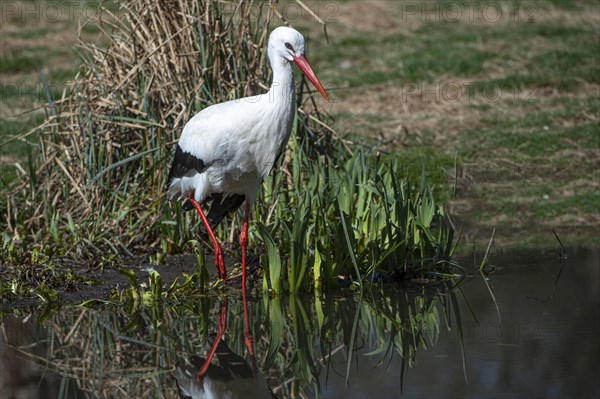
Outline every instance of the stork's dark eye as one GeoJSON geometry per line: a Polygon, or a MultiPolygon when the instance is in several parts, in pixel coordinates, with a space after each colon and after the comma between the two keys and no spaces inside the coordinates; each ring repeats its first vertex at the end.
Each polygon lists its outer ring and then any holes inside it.
{"type": "Polygon", "coordinates": [[[286,48],[292,51],[294,51],[293,46],[288,42],[286,42],[285,45],[286,48]]]}

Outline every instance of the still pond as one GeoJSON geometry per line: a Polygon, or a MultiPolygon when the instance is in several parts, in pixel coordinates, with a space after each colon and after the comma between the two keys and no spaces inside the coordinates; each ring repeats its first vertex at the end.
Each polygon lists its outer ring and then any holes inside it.
{"type": "Polygon", "coordinates": [[[320,296],[250,297],[244,305],[240,291],[183,303],[148,306],[142,310],[66,307],[48,317],[39,314],[21,318],[6,316],[0,326],[1,398],[178,397],[177,376],[181,379],[190,355],[206,356],[220,331],[224,340],[205,379],[228,380],[217,372],[227,369],[227,356],[241,363],[240,374],[249,374],[236,383],[235,397],[255,396],[343,398],[534,397],[555,398],[600,396],[600,350],[600,251],[574,248],[547,251],[517,248],[493,252],[491,262],[495,266],[485,282],[478,269],[481,254],[460,258],[467,275],[459,282],[435,285],[419,284],[370,288],[362,292],[327,292],[320,296]],[[267,390],[254,392],[260,381],[267,390]]]}

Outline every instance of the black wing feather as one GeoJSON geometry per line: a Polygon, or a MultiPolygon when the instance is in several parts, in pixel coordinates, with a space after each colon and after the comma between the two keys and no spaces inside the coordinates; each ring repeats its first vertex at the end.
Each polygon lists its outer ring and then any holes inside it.
{"type": "Polygon", "coordinates": [[[208,165],[202,160],[183,150],[178,143],[175,153],[173,161],[167,181],[167,189],[174,178],[181,178],[187,175],[195,173],[200,173],[204,171],[208,165]]]}
{"type": "MultiPolygon", "coordinates": [[[[241,206],[245,199],[244,195],[238,194],[230,195],[224,198],[222,193],[212,195],[204,201],[202,205],[205,205],[207,201],[212,201],[207,217],[212,229],[216,228],[218,225],[227,214],[234,212],[241,206]]],[[[169,173],[167,190],[174,178],[181,178],[185,176],[191,176],[196,173],[201,173],[209,166],[202,160],[185,151],[178,145],[177,146],[172,165],[169,173]]],[[[194,209],[188,198],[184,203],[182,207],[183,211],[188,211],[194,209]]]]}

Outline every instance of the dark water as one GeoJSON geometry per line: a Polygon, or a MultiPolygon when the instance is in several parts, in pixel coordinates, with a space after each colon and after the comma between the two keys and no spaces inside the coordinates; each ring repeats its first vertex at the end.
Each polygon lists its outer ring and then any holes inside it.
{"type": "MultiPolygon", "coordinates": [[[[497,267],[487,280],[496,299],[497,309],[485,282],[474,271],[457,286],[415,287],[377,289],[363,294],[331,293],[318,298],[287,296],[278,299],[254,298],[248,302],[248,327],[252,330],[257,377],[266,382],[279,397],[299,396],[331,398],[400,397],[542,397],[546,398],[595,397],[600,396],[600,283],[599,250],[569,249],[565,260],[558,251],[543,252],[519,248],[493,253],[492,263],[497,267]]],[[[145,308],[137,312],[68,308],[39,324],[34,316],[24,319],[4,318],[0,332],[0,398],[108,397],[177,397],[174,365],[192,354],[205,356],[211,346],[206,338],[218,332],[220,321],[224,330],[224,340],[232,351],[246,359],[248,371],[253,369],[245,336],[244,305],[238,293],[224,297],[195,299],[193,303],[145,308]]],[[[472,269],[470,257],[462,260],[464,266],[472,269]]]]}
{"type": "MultiPolygon", "coordinates": [[[[578,397],[600,397],[600,355],[600,268],[598,251],[581,250],[569,252],[567,260],[559,263],[557,252],[545,253],[513,249],[497,255],[492,262],[499,266],[490,280],[500,311],[501,320],[486,287],[478,278],[466,281],[460,286],[479,324],[468,317],[469,312],[463,301],[461,308],[466,365],[463,369],[460,340],[456,329],[441,331],[438,343],[426,350],[418,350],[416,365],[408,371],[403,392],[405,397],[470,397],[474,398],[525,397],[555,398],[578,397]]],[[[371,365],[361,360],[361,373],[370,374],[371,378],[352,378],[349,389],[345,390],[340,382],[325,393],[325,397],[367,397],[381,391],[383,397],[397,397],[398,386],[388,377],[400,368],[398,358],[390,364],[387,374],[380,370],[369,371],[371,365]]]]}

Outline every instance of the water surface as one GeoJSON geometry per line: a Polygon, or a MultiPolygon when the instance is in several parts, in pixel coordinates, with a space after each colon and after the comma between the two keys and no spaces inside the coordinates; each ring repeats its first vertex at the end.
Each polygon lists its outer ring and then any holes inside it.
{"type": "Polygon", "coordinates": [[[361,295],[347,291],[327,293],[321,296],[254,297],[247,302],[247,322],[244,318],[244,305],[239,292],[213,297],[197,298],[189,303],[152,305],[135,311],[69,307],[39,323],[45,316],[38,314],[22,319],[9,316],[2,321],[0,342],[2,369],[0,380],[3,398],[33,397],[177,397],[174,365],[193,354],[205,356],[211,347],[207,339],[224,327],[223,338],[233,353],[243,356],[251,371],[252,362],[245,332],[246,322],[252,334],[257,376],[264,379],[278,397],[299,396],[331,398],[400,397],[599,397],[600,387],[596,379],[600,375],[599,254],[597,250],[569,249],[566,260],[562,252],[512,249],[493,253],[491,262],[497,267],[487,278],[496,302],[468,256],[461,260],[470,275],[457,285],[385,287],[367,290],[361,295]]]}

